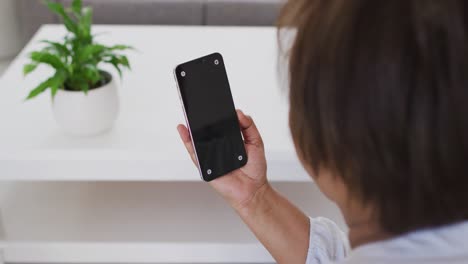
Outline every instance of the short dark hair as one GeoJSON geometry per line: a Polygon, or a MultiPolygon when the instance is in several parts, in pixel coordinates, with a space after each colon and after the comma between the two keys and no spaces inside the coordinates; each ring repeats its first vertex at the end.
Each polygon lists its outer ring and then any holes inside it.
{"type": "Polygon", "coordinates": [[[376,205],[378,218],[383,229],[396,235],[419,229],[444,225],[468,219],[468,2],[464,0],[395,0],[387,1],[365,0],[292,0],[284,6],[279,24],[281,30],[285,28],[295,31],[295,39],[288,53],[289,72],[290,126],[295,145],[302,160],[316,171],[324,167],[342,178],[351,191],[366,203],[376,205]]]}

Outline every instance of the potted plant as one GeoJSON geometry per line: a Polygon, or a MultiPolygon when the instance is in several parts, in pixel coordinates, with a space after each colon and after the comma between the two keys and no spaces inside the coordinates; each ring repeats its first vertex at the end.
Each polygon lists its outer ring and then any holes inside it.
{"type": "Polygon", "coordinates": [[[65,132],[74,135],[93,135],[109,130],[112,126],[118,114],[119,103],[115,78],[109,73],[100,68],[100,64],[111,64],[121,76],[124,68],[130,69],[130,65],[126,56],[120,53],[131,48],[125,45],[106,46],[95,42],[91,31],[93,11],[91,7],[83,7],[81,0],[73,0],[70,7],[66,8],[61,4],[53,1],[46,1],[45,3],[50,11],[58,15],[61,19],[68,32],[62,42],[42,41],[46,46],[41,50],[32,52],[30,56],[31,62],[23,67],[24,74],[27,75],[35,70],[40,65],[46,65],[54,69],[54,74],[31,91],[26,99],[29,100],[50,89],[52,100],[52,106],[55,119],[65,132]]]}

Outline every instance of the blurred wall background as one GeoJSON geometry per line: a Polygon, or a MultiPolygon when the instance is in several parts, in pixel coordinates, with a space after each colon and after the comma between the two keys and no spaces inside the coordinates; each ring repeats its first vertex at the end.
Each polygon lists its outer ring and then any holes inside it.
{"type": "Polygon", "coordinates": [[[11,59],[22,47],[22,42],[20,38],[20,31],[19,24],[15,2],[15,0],[0,0],[0,60],[11,59]]]}

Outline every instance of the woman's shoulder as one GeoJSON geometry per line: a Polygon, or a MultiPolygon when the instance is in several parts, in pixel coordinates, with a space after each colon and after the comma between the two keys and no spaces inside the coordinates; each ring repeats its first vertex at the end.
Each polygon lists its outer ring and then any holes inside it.
{"type": "Polygon", "coordinates": [[[349,243],[346,235],[336,224],[336,223],[326,218],[320,217],[310,219],[310,235],[308,255],[306,264],[327,263],[330,261],[338,261],[344,259],[348,255],[349,249],[349,243]]]}
{"type": "Polygon", "coordinates": [[[375,263],[388,264],[392,263],[409,264],[464,264],[468,263],[468,221],[438,228],[427,229],[413,232],[390,239],[378,242],[368,244],[358,247],[351,252],[348,258],[339,264],[375,263]]]}

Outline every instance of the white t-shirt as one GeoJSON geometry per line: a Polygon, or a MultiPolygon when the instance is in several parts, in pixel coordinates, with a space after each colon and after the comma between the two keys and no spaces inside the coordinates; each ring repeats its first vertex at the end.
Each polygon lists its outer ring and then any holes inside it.
{"type": "Polygon", "coordinates": [[[310,242],[307,260],[306,264],[396,264],[468,264],[468,221],[444,227],[413,232],[405,235],[384,241],[367,244],[356,248],[350,252],[348,238],[339,228],[335,223],[325,218],[313,218],[311,221],[310,242]]]}

